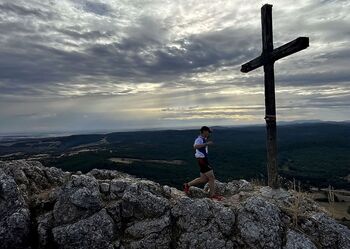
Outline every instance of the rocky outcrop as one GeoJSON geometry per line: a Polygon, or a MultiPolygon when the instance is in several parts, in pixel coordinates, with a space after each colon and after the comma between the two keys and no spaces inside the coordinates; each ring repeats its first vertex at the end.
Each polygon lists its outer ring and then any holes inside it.
{"type": "Polygon", "coordinates": [[[4,173],[3,169],[0,169],[0,244],[5,248],[25,248],[28,244],[30,229],[30,214],[28,206],[17,187],[15,180],[10,176],[4,173]]]}
{"type": "Polygon", "coordinates": [[[35,161],[18,160],[0,163],[0,248],[59,248],[106,248],[110,249],[147,248],[270,248],[290,249],[295,248],[350,248],[350,230],[329,217],[323,209],[305,195],[292,191],[256,186],[242,179],[225,183],[215,181],[217,192],[225,196],[224,201],[214,201],[208,198],[208,185],[203,188],[191,187],[189,196],[174,188],[112,170],[101,170],[95,169],[86,174],[79,172],[66,172],[53,167],[46,167],[35,161]]]}

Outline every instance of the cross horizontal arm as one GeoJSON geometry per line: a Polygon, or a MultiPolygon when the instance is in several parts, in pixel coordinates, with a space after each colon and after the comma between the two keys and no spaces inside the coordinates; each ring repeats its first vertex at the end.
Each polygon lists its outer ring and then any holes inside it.
{"type": "Polygon", "coordinates": [[[242,72],[246,73],[251,71],[257,68],[258,68],[263,65],[263,58],[260,56],[252,60],[247,63],[243,64],[241,67],[241,72],[242,72]]]}
{"type": "Polygon", "coordinates": [[[292,41],[273,50],[272,55],[272,60],[275,61],[292,54],[307,48],[309,45],[309,38],[307,37],[298,37],[298,38],[292,41]]]}
{"type": "MultiPolygon", "coordinates": [[[[269,62],[274,62],[282,58],[302,50],[308,47],[309,45],[309,38],[307,37],[300,37],[292,41],[273,50],[271,53],[269,62]]],[[[246,63],[241,66],[241,72],[242,72],[246,73],[264,65],[263,57],[261,56],[260,56],[246,63]]]]}

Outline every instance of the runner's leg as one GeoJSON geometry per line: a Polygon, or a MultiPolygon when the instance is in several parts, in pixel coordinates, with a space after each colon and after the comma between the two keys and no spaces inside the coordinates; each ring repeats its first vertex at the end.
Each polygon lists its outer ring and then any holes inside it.
{"type": "Polygon", "coordinates": [[[202,178],[203,182],[208,182],[209,178],[205,175],[205,173],[200,172],[200,178],[202,178]]]}
{"type": "MultiPolygon", "coordinates": [[[[209,180],[209,179],[205,174],[205,173],[200,172],[200,176],[206,180],[203,182],[208,182],[209,180]]],[[[209,187],[206,191],[208,194],[210,190],[210,189],[209,187]]]]}
{"type": "Polygon", "coordinates": [[[208,177],[205,174],[201,173],[201,177],[196,178],[187,184],[190,186],[196,185],[207,182],[208,181],[208,177]]]}
{"type": "MultiPolygon", "coordinates": [[[[205,174],[201,172],[200,173],[200,177],[196,178],[193,180],[187,183],[189,186],[198,185],[198,184],[207,182],[209,180],[205,174]]],[[[197,158],[198,164],[200,168],[200,172],[201,171],[205,170],[207,165],[207,161],[205,159],[201,158],[197,158]]]]}
{"type": "Polygon", "coordinates": [[[203,173],[208,177],[209,181],[209,186],[210,190],[209,194],[211,198],[215,193],[215,177],[213,171],[214,170],[210,170],[210,171],[203,173]]]}

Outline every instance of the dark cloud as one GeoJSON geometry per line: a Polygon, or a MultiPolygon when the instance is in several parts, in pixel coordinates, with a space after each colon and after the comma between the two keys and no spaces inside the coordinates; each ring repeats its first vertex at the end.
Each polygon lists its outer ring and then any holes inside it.
{"type": "Polygon", "coordinates": [[[106,4],[102,3],[97,3],[89,1],[84,1],[84,9],[85,11],[93,13],[99,15],[108,15],[110,11],[110,7],[106,4]]]}
{"type": "MultiPolygon", "coordinates": [[[[56,29],[56,31],[68,36],[75,40],[83,39],[84,40],[90,40],[94,41],[101,38],[108,38],[114,35],[110,32],[103,32],[98,30],[90,31],[84,31],[80,32],[73,29],[65,28],[67,29],[56,29]]],[[[78,27],[77,27],[78,29],[80,28],[78,27]]]]}
{"type": "MultiPolygon", "coordinates": [[[[67,82],[67,84],[82,83],[76,79],[82,76],[95,77],[103,76],[102,81],[107,77],[114,81],[147,82],[164,82],[177,80],[204,72],[212,72],[224,67],[230,67],[238,71],[232,74],[240,74],[238,70],[241,64],[261,54],[259,26],[232,26],[217,30],[207,30],[193,34],[189,34],[179,39],[169,39],[169,35],[172,25],[156,16],[142,14],[135,19],[131,19],[128,25],[119,30],[101,30],[93,26],[89,27],[82,23],[66,25],[51,23],[35,27],[31,25],[27,26],[20,22],[3,22],[0,27],[4,31],[21,32],[21,36],[8,36],[0,51],[2,56],[1,64],[0,79],[9,84],[44,84],[67,82]],[[113,42],[97,42],[102,39],[110,40],[118,40],[113,42]],[[65,49],[70,46],[75,49],[65,49]]],[[[285,72],[281,75],[276,74],[284,85],[321,85],[331,81],[334,84],[346,82],[350,75],[345,71],[292,73],[285,72]]],[[[26,7],[7,3],[0,6],[5,16],[15,13],[20,16],[30,15],[39,18],[52,18],[53,10],[44,11],[36,7],[26,7]]],[[[112,10],[112,6],[107,4],[89,1],[74,1],[76,6],[81,6],[83,11],[98,15],[107,16],[112,10]]],[[[350,50],[343,49],[336,51],[330,51],[320,55],[315,55],[314,60],[338,60],[345,59],[350,50]]],[[[332,29],[333,25],[346,25],[343,20],[338,19],[329,22],[325,25],[320,25],[317,30],[325,34],[338,31],[332,29]]],[[[258,77],[252,72],[248,78],[241,77],[238,83],[245,82],[251,85],[257,83],[258,77]]],[[[226,13],[221,14],[222,22],[227,22],[238,17],[236,10],[234,15],[226,13]]],[[[316,2],[303,7],[305,11],[317,12],[316,2]]],[[[205,20],[196,19],[191,25],[197,25],[205,20]]],[[[318,66],[304,60],[311,69],[318,66]]],[[[299,23],[298,18],[299,13],[295,17],[295,22],[299,23]]],[[[306,21],[311,24],[314,19],[310,18],[306,21]]],[[[282,18],[282,13],[276,16],[282,18]]]]}
{"type": "MultiPolygon", "coordinates": [[[[142,82],[164,82],[173,81],[200,72],[209,72],[224,66],[235,66],[259,51],[246,48],[247,44],[254,48],[251,38],[248,42],[242,34],[252,35],[253,31],[246,31],[242,29],[227,28],[219,31],[208,31],[167,42],[168,27],[155,17],[148,15],[142,15],[124,29],[121,36],[117,30],[113,31],[92,30],[82,26],[78,23],[74,26],[70,25],[66,27],[55,24],[26,28],[20,25],[20,20],[15,25],[22,28],[22,36],[8,36],[6,42],[0,51],[3,58],[0,62],[1,68],[0,79],[10,85],[6,87],[5,92],[15,88],[14,84],[21,86],[30,84],[32,87],[36,85],[65,82],[69,84],[81,83],[77,78],[84,76],[92,77],[104,76],[102,82],[107,77],[115,81],[128,81],[133,83],[142,82]],[[118,42],[96,43],[100,39],[111,39],[119,37],[118,42]],[[65,45],[73,47],[74,51],[65,49],[65,45]],[[82,40],[82,45],[75,44],[82,40]],[[39,31],[33,32],[34,27],[39,31]],[[59,46],[54,46],[59,42],[59,46]]],[[[99,3],[76,1],[86,11],[98,14],[107,14],[109,6],[99,3]]],[[[41,16],[39,9],[25,9],[25,14],[36,14],[41,16]]],[[[16,9],[12,5],[11,10],[16,9]]],[[[18,7],[17,12],[21,13],[18,7]]]]}
{"type": "Polygon", "coordinates": [[[349,85],[350,79],[350,71],[338,71],[334,72],[330,71],[331,72],[318,72],[302,73],[298,74],[294,73],[280,73],[276,75],[276,79],[281,85],[286,86],[314,86],[331,84],[340,85],[349,85]]]}
{"type": "MultiPolygon", "coordinates": [[[[178,78],[184,74],[212,71],[222,66],[238,65],[243,58],[247,57],[243,50],[238,50],[227,40],[232,48],[223,47],[226,51],[221,50],[210,37],[215,35],[217,37],[224,36],[224,32],[215,34],[206,34],[210,38],[192,37],[178,42],[179,48],[158,44],[153,41],[148,42],[128,39],[121,42],[104,45],[93,45],[79,52],[69,51],[30,42],[17,41],[11,44],[16,44],[16,51],[2,51],[0,78],[6,82],[18,83],[20,84],[30,82],[34,84],[71,81],[74,85],[74,79],[80,75],[91,76],[105,75],[115,79],[127,78],[132,82],[143,82],[148,81],[157,82],[166,80],[163,76],[165,75],[171,79],[178,78]],[[149,47],[153,47],[154,51],[142,54],[149,47]],[[151,61],[147,61],[150,56],[151,61]]],[[[74,38],[94,39],[94,37],[104,37],[102,33],[98,31],[86,33],[80,33],[66,30],[61,33],[76,37],[74,38]]]]}
{"type": "Polygon", "coordinates": [[[84,62],[84,53],[69,52],[39,44],[35,44],[28,42],[19,41],[14,43],[17,45],[16,50],[1,51],[2,58],[0,61],[0,76],[1,80],[8,83],[9,87],[14,88],[16,84],[20,85],[24,84],[28,86],[42,84],[48,84],[57,82],[67,81],[80,72],[75,72],[74,69],[79,69],[80,65],[84,62]]]}
{"type": "Polygon", "coordinates": [[[48,11],[46,11],[36,8],[29,8],[17,5],[13,3],[0,3],[0,11],[3,13],[5,13],[10,16],[13,15],[20,16],[18,17],[25,16],[30,16],[42,19],[50,19],[54,17],[54,14],[48,11]]]}

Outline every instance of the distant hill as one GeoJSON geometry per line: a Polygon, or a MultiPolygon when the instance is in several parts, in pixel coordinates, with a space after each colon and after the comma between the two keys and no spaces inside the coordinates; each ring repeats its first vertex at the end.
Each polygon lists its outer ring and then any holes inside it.
{"type": "MultiPolygon", "coordinates": [[[[0,141],[0,160],[8,160],[26,158],[30,158],[41,161],[44,165],[60,167],[65,170],[79,170],[86,172],[94,168],[115,169],[176,187],[181,187],[183,182],[199,175],[198,167],[194,157],[193,143],[199,132],[197,128],[187,130],[165,130],[151,131],[117,132],[102,134],[90,134],[63,136],[63,137],[4,139],[0,141]],[[123,158],[133,163],[128,164],[124,163],[123,158]],[[172,161],[181,162],[176,164],[168,163],[172,161]],[[114,161],[109,160],[116,157],[114,161]]],[[[278,126],[278,157],[279,173],[284,177],[291,180],[294,178],[306,184],[327,188],[329,184],[338,188],[350,189],[349,177],[350,173],[350,122],[328,122],[316,123],[312,121],[308,123],[286,123],[278,126]]],[[[228,127],[214,126],[212,136],[214,143],[209,149],[209,158],[218,179],[225,181],[242,178],[258,178],[266,179],[266,133],[264,125],[252,126],[228,127]]]]}

